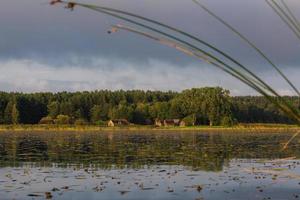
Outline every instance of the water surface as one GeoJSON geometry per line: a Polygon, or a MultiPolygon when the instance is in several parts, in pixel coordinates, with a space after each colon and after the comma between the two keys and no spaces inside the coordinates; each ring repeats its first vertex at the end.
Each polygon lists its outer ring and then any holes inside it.
{"type": "Polygon", "coordinates": [[[32,132],[16,133],[10,132],[0,133],[0,191],[1,199],[134,199],[258,199],[298,199],[300,195],[300,144],[297,137],[285,152],[281,150],[282,144],[288,140],[292,133],[229,133],[171,132],[164,131],[134,132],[119,131],[121,132],[92,132],[88,133],[62,132],[32,132]]]}

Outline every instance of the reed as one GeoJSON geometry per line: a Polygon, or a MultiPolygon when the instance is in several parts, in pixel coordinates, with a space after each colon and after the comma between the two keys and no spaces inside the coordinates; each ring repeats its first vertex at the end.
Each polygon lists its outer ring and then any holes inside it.
{"type": "Polygon", "coordinates": [[[297,26],[299,30],[300,28],[300,22],[299,21],[295,16],[289,7],[285,2],[284,0],[281,0],[281,3],[284,7],[289,15],[291,16],[292,20],[294,20],[294,21],[297,26]]]}
{"type": "MultiPolygon", "coordinates": [[[[57,3],[65,4],[67,8],[72,10],[77,6],[83,7],[89,9],[111,16],[129,24],[130,25],[114,25],[109,33],[115,32],[119,30],[123,30],[131,32],[156,41],[162,44],[178,50],[190,56],[195,57],[212,65],[220,69],[234,77],[255,90],[259,93],[264,96],[298,124],[300,126],[300,115],[298,109],[296,108],[279,95],[275,90],[247,67],[231,56],[210,43],[202,40],[198,37],[185,31],[146,17],[121,10],[108,7],[85,4],[59,0],[51,1],[52,6],[57,3]],[[207,48],[210,50],[205,50],[207,48]]],[[[250,41],[229,24],[213,13],[206,9],[211,15],[217,19],[230,29],[253,48],[274,67],[279,74],[283,77],[298,94],[300,94],[298,90],[272,61],[259,49],[250,41]]]]}
{"type": "Polygon", "coordinates": [[[281,0],[281,4],[278,3],[274,0],[265,0],[266,2],[270,7],[281,19],[292,31],[300,41],[300,24],[299,22],[292,12],[288,6],[284,1],[285,0],[281,0]]]}
{"type": "MultiPolygon", "coordinates": [[[[299,91],[288,78],[279,68],[268,56],[251,41],[244,35],[234,27],[219,16],[213,12],[202,3],[201,4],[201,0],[192,0],[194,3],[200,7],[205,11],[211,16],[221,23],[235,34],[243,41],[256,51],[259,55],[277,71],[281,76],[291,87],[294,90],[298,96],[300,96],[300,92],[299,91]]],[[[284,1],[282,0],[282,1],[287,8],[288,8],[284,1]]]]}

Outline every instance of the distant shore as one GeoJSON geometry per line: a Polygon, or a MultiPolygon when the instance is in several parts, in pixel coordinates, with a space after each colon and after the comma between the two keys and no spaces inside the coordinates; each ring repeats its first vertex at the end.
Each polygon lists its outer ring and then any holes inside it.
{"type": "Polygon", "coordinates": [[[150,126],[136,125],[117,127],[111,127],[91,125],[79,125],[81,126],[75,125],[0,125],[0,132],[11,131],[76,131],[80,132],[89,131],[199,131],[216,132],[220,131],[229,132],[237,132],[241,131],[245,132],[268,132],[268,131],[272,132],[293,131],[300,130],[300,127],[295,125],[277,124],[241,124],[243,125],[238,125],[231,127],[215,126],[209,127],[211,126],[202,126],[180,127],[160,127],[150,126]]]}

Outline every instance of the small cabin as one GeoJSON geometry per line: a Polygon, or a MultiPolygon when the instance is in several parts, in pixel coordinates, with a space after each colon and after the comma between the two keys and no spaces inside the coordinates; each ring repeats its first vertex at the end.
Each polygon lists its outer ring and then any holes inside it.
{"type": "Polygon", "coordinates": [[[172,126],[180,126],[180,124],[181,120],[179,119],[166,119],[166,121],[165,119],[163,123],[165,127],[172,126]]]}
{"type": "Polygon", "coordinates": [[[123,126],[127,126],[131,124],[127,121],[129,120],[123,119],[112,119],[114,120],[110,120],[108,123],[108,127],[123,126]]]}
{"type": "Polygon", "coordinates": [[[54,124],[55,123],[53,119],[50,117],[43,117],[39,122],[39,124],[45,125],[50,124],[54,124]]]}
{"type": "Polygon", "coordinates": [[[155,119],[155,124],[153,124],[157,127],[162,127],[164,124],[163,120],[157,119],[155,119]]]}
{"type": "Polygon", "coordinates": [[[181,127],[185,127],[186,126],[186,122],[182,120],[182,122],[181,120],[179,126],[181,127]]]}

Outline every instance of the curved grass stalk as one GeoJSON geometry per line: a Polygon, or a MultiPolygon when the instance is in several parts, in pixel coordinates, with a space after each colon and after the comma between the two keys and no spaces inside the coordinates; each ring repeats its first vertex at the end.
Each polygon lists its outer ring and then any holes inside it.
{"type": "Polygon", "coordinates": [[[284,145],[282,149],[283,150],[287,149],[288,145],[300,134],[300,131],[297,131],[284,145]]]}
{"type": "Polygon", "coordinates": [[[113,16],[113,17],[121,19],[130,23],[150,30],[168,37],[187,45],[191,47],[196,49],[207,56],[211,57],[218,62],[229,67],[231,66],[227,65],[222,61],[216,57],[200,49],[192,44],[174,36],[149,26],[138,22],[131,19],[126,18],[117,14],[109,12],[107,11],[111,11],[124,14],[144,20],[148,22],[151,22],[164,27],[170,29],[188,36],[192,38],[196,38],[195,40],[199,41],[207,46],[211,47],[214,50],[223,55],[234,63],[236,64],[256,79],[271,93],[280,99],[281,101],[284,105],[286,109],[282,110],[286,113],[288,108],[289,111],[290,109],[290,115],[292,112],[292,118],[299,122],[300,120],[299,114],[297,110],[290,104],[283,99],[282,98],[279,94],[247,68],[231,57],[218,49],[215,47],[205,42],[200,40],[194,36],[191,35],[185,32],[169,26],[153,20],[134,14],[127,12],[115,9],[105,7],[83,4],[79,3],[75,5],[77,5],[91,9],[99,12],[113,16]]]}
{"type": "Polygon", "coordinates": [[[163,36],[174,41],[178,44],[182,45],[188,48],[184,51],[192,50],[198,58],[202,58],[203,60],[207,61],[211,64],[224,69],[224,71],[243,82],[267,98],[271,102],[284,112],[288,116],[299,124],[300,124],[300,116],[298,110],[294,108],[291,104],[284,99],[272,88],[244,66],[234,59],[222,51],[190,34],[175,28],[147,18],[123,11],[117,10],[115,9],[96,6],[84,4],[71,3],[63,1],[58,2],[67,4],[67,7],[73,9],[75,5],[77,5],[97,11],[101,13],[106,14],[130,23],[153,32],[163,36]],[[173,31],[182,35],[188,37],[209,47],[217,52],[223,56],[227,59],[234,63],[239,67],[245,71],[242,72],[235,69],[224,61],[221,59],[225,58],[219,58],[212,54],[207,52],[191,43],[184,40],[161,30],[140,22],[121,15],[122,14],[129,16],[134,17],[154,24],[173,31]]]}
{"type": "MultiPolygon", "coordinates": [[[[115,30],[117,29],[121,29],[141,35],[156,41],[162,44],[176,49],[190,56],[192,56],[200,59],[218,68],[219,68],[247,85],[260,93],[264,96],[271,102],[286,113],[289,113],[289,108],[285,107],[279,103],[272,97],[269,95],[257,85],[255,81],[236,70],[226,66],[225,67],[213,61],[209,58],[203,54],[201,55],[197,53],[193,52],[194,51],[190,47],[184,46],[180,44],[170,40],[163,38],[159,38],[149,33],[145,32],[126,26],[120,25],[113,26],[114,31],[115,30]]],[[[299,119],[297,116],[289,115],[291,118],[295,118],[295,117],[299,119]]]]}
{"type": "MultiPolygon", "coordinates": [[[[116,9],[100,6],[89,5],[85,4],[77,3],[75,4],[77,5],[91,9],[100,12],[104,13],[105,10],[114,12],[119,13],[133,17],[158,25],[170,30],[188,37],[208,47],[217,52],[223,56],[227,59],[236,64],[248,73],[249,73],[256,78],[261,82],[263,81],[257,77],[254,73],[249,70],[240,63],[231,57],[229,55],[218,49],[212,45],[186,32],[162,23],[148,18],[131,13],[116,9]]],[[[114,14],[113,15],[115,17],[124,20],[128,22],[133,23],[136,25],[138,25],[151,30],[157,32],[157,28],[155,31],[153,28],[149,28],[149,26],[145,26],[144,24],[134,22],[134,21],[127,18],[121,17],[114,14]]],[[[111,12],[110,14],[106,12],[105,14],[111,15],[113,14],[111,12]]],[[[63,1],[62,1],[64,3],[68,3],[63,1]]]]}
{"type": "MultiPolygon", "coordinates": [[[[160,25],[166,28],[177,30],[176,32],[179,32],[185,35],[190,35],[180,30],[161,23],[144,17],[123,11],[122,11],[115,9],[104,7],[90,5],[84,4],[78,4],[78,5],[106,14],[110,15],[128,22],[142,27],[163,35],[169,37],[173,39],[189,46],[196,49],[207,56],[211,57],[221,64],[225,64],[225,63],[216,57],[200,49],[194,45],[174,36],[149,26],[130,19],[121,16],[110,12],[106,11],[107,10],[132,16],[145,20],[145,21],[154,23],[158,25],[160,25]]],[[[283,104],[285,104],[285,106],[291,110],[294,116],[298,116],[296,121],[300,124],[300,119],[298,111],[289,103],[283,99],[280,95],[261,79],[248,69],[237,61],[225,53],[213,46],[207,43],[200,40],[194,36],[190,37],[195,38],[202,43],[216,51],[222,55],[223,55],[231,61],[236,64],[260,82],[268,91],[280,99],[283,104]]]]}
{"type": "MultiPolygon", "coordinates": [[[[139,30],[138,29],[127,26],[122,25],[118,25],[112,26],[112,32],[116,32],[119,29],[127,31],[138,34],[147,38],[154,40],[159,43],[163,45],[168,46],[182,52],[187,55],[190,56],[202,59],[206,62],[210,64],[214,63],[208,57],[203,54],[200,55],[195,49],[191,49],[191,48],[175,42],[165,38],[160,38],[150,33],[139,30]]],[[[219,66],[217,67],[228,73],[231,72],[230,74],[233,75],[232,70],[234,73],[236,78],[238,76],[240,80],[241,78],[249,83],[253,83],[253,82],[262,87],[263,87],[260,83],[250,77],[240,76],[241,72],[232,68],[229,68],[229,70],[226,68],[219,66]]],[[[216,65],[215,62],[213,65],[217,66],[216,65]]]]}
{"type": "Polygon", "coordinates": [[[281,19],[292,31],[300,41],[300,33],[297,29],[297,27],[294,27],[292,23],[286,18],[285,17],[281,11],[276,8],[276,6],[272,4],[272,1],[266,0],[265,0],[266,2],[273,10],[281,19]]]}
{"type": "Polygon", "coordinates": [[[285,2],[284,0],[281,0],[282,5],[284,6],[288,13],[294,21],[298,28],[299,30],[300,28],[300,22],[295,16],[289,7],[285,2]]]}
{"type": "Polygon", "coordinates": [[[292,16],[288,15],[290,14],[283,9],[285,8],[280,7],[280,5],[274,0],[270,0],[273,4],[282,14],[289,22],[300,34],[300,29],[297,23],[293,20],[292,16]]]}
{"type": "MultiPolygon", "coordinates": [[[[155,29],[146,25],[137,22],[127,18],[121,17],[111,13],[109,13],[103,10],[107,10],[124,14],[142,19],[148,22],[151,22],[169,29],[182,34],[189,37],[190,38],[195,40],[217,52],[232,62],[236,64],[248,73],[250,74],[258,80],[262,84],[274,94],[272,95],[279,96],[276,92],[269,87],[258,77],[252,72],[240,63],[231,57],[227,54],[213,46],[185,32],[170,26],[161,23],[147,18],[130,13],[123,11],[122,11],[115,9],[104,7],[87,5],[85,4],[78,4],[80,5],[87,8],[98,11],[103,13],[108,14],[136,25],[141,26],[155,32],[162,33],[160,34],[166,35],[166,34],[157,29],[155,29]]],[[[179,38],[175,39],[173,36],[168,34],[168,36],[173,38],[174,39],[179,41],[179,38]]],[[[184,40],[180,40],[181,42],[184,40]]],[[[185,42],[184,42],[184,43],[188,44],[185,42]]]]}
{"type": "MultiPolygon", "coordinates": [[[[111,15],[118,18],[142,27],[163,35],[169,37],[186,45],[191,46],[188,48],[192,48],[197,51],[216,60],[218,62],[222,64],[227,66],[230,70],[235,70],[235,69],[228,65],[227,65],[220,60],[216,57],[209,53],[189,43],[178,38],[163,32],[157,29],[155,29],[146,25],[127,19],[121,16],[110,13],[106,11],[100,11],[100,12],[111,15]]],[[[266,88],[265,86],[256,80],[252,80],[254,81],[261,86],[266,88]]],[[[136,32],[137,34],[137,31],[133,31],[132,27],[131,30],[131,32],[136,32]]],[[[190,55],[190,52],[187,53],[185,50],[184,54],[185,53],[190,55]]],[[[150,37],[149,33],[146,37],[150,37]]],[[[144,32],[142,35],[146,35],[144,32]]],[[[95,8],[91,8],[89,9],[93,9],[95,8]]],[[[124,27],[123,25],[123,29],[125,29],[124,27]]],[[[152,35],[152,39],[154,39],[153,37],[152,35]]],[[[240,74],[243,72],[239,72],[240,74]]],[[[179,45],[175,46],[178,47],[179,45]]],[[[130,29],[128,28],[127,28],[128,30],[130,29]]],[[[140,32],[139,32],[140,34],[142,33],[140,32]]],[[[99,11],[98,9],[97,11],[99,11]]]]}
{"type": "Polygon", "coordinates": [[[245,42],[251,47],[267,61],[281,76],[291,87],[296,93],[300,98],[300,93],[298,89],[297,89],[283,72],[276,66],[274,62],[269,59],[264,52],[260,50],[257,46],[241,33],[235,28],[227,22],[210,10],[199,1],[201,0],[192,0],[193,2],[199,6],[210,15],[216,19],[218,21],[224,25],[234,33],[241,39],[245,42]]]}

